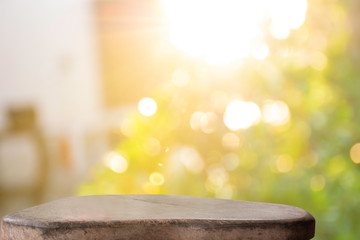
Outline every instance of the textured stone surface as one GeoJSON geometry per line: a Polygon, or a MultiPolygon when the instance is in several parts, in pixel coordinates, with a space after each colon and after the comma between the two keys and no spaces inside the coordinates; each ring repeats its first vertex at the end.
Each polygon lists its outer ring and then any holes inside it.
{"type": "Polygon", "coordinates": [[[98,196],[71,197],[29,208],[3,217],[1,232],[3,240],[15,239],[19,240],[26,239],[241,239],[254,240],[258,239],[275,240],[309,240],[314,236],[315,220],[309,213],[299,208],[285,205],[227,200],[184,196],[162,195],[102,195],[98,196]]]}

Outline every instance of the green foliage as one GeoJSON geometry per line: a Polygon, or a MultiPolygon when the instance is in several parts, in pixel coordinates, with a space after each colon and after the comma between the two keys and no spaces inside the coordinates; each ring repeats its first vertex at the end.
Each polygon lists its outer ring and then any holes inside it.
{"type": "Polygon", "coordinates": [[[92,178],[80,187],[79,194],[125,194],[148,193],[175,194],[226,198],[287,204],[297,206],[307,210],[317,219],[316,239],[356,239],[360,234],[357,222],[360,215],[360,199],[357,195],[360,191],[360,167],[351,160],[349,153],[351,148],[359,139],[360,76],[357,44],[351,21],[351,5],[347,6],[339,1],[309,1],[307,20],[301,28],[292,32],[287,40],[268,39],[271,54],[263,61],[248,60],[240,67],[215,67],[200,63],[195,68],[191,60],[179,62],[177,66],[190,72],[191,82],[183,88],[172,86],[170,82],[172,68],[164,69],[165,81],[163,87],[157,90],[152,97],[159,105],[156,114],[146,117],[135,111],[127,114],[119,134],[123,137],[116,151],[128,161],[128,168],[123,173],[116,173],[102,163],[94,168],[92,178]],[[267,99],[280,100],[286,103],[290,110],[290,121],[276,127],[263,121],[246,129],[231,131],[224,125],[223,120],[226,104],[235,99],[254,102],[262,106],[267,99]],[[215,118],[204,120],[205,127],[191,127],[190,121],[195,111],[215,113],[215,118]],[[231,132],[238,137],[224,145],[224,135],[231,132]],[[160,173],[162,177],[151,179],[151,173],[160,173]]]}

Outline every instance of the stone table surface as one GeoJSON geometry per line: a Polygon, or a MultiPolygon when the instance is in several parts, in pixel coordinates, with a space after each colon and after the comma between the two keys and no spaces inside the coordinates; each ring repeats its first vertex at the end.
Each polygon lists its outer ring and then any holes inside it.
{"type": "Polygon", "coordinates": [[[3,240],[21,239],[242,239],[253,240],[258,239],[275,240],[309,240],[314,236],[315,226],[315,221],[311,214],[297,207],[275,204],[183,196],[166,195],[99,195],[95,196],[70,197],[54,201],[13,213],[4,217],[2,221],[1,234],[3,240]]]}

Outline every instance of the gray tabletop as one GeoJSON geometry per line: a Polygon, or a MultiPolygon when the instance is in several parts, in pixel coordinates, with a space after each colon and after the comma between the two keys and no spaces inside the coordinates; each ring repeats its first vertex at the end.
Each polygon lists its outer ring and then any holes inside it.
{"type": "Polygon", "coordinates": [[[299,208],[285,205],[195,197],[167,195],[99,195],[95,196],[69,197],[30,208],[5,216],[2,225],[2,239],[102,239],[235,239],[273,239],[280,240],[284,239],[301,240],[311,239],[314,235],[315,220],[309,213],[299,208]]]}

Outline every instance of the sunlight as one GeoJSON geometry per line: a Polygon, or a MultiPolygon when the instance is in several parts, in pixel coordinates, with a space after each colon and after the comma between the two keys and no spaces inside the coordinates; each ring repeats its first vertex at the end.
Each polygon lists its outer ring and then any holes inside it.
{"type": "Polygon", "coordinates": [[[245,129],[251,127],[251,126],[256,124],[260,121],[261,117],[261,113],[260,109],[257,104],[256,104],[252,102],[246,102],[238,100],[231,102],[226,108],[225,114],[224,117],[224,122],[227,127],[231,130],[235,131],[241,129],[245,129]]]}
{"type": "Polygon", "coordinates": [[[180,87],[186,86],[190,80],[190,76],[189,72],[183,69],[178,69],[173,73],[172,77],[172,81],[175,86],[180,87]]]}
{"type": "Polygon", "coordinates": [[[124,157],[119,154],[115,152],[109,152],[105,157],[104,162],[106,166],[107,166],[113,171],[117,173],[121,173],[126,171],[128,167],[128,165],[127,161],[124,157]]]}
{"type": "Polygon", "coordinates": [[[291,29],[298,29],[304,22],[306,17],[307,7],[307,0],[294,0],[290,1],[286,0],[271,0],[269,5],[269,9],[271,21],[271,25],[270,29],[271,33],[275,38],[282,39],[286,39],[289,35],[291,29]]]}
{"type": "Polygon", "coordinates": [[[145,98],[141,99],[138,105],[138,108],[141,114],[145,116],[151,116],[155,114],[157,110],[157,105],[155,101],[151,98],[145,98]]]}
{"type": "Polygon", "coordinates": [[[307,0],[296,0],[292,1],[280,0],[255,0],[251,1],[239,0],[214,0],[210,1],[202,0],[162,0],[162,6],[165,12],[171,41],[176,47],[194,57],[200,57],[211,64],[223,64],[240,61],[251,55],[258,59],[265,59],[269,51],[263,37],[265,32],[264,26],[267,21],[271,22],[270,32],[275,38],[284,39],[288,37],[291,29],[298,29],[303,23],[306,16],[307,4],[307,0]]]}
{"type": "Polygon", "coordinates": [[[290,112],[288,107],[287,104],[282,101],[267,100],[264,105],[262,109],[263,117],[263,121],[270,124],[274,126],[278,126],[286,124],[290,119],[290,112]]]}

